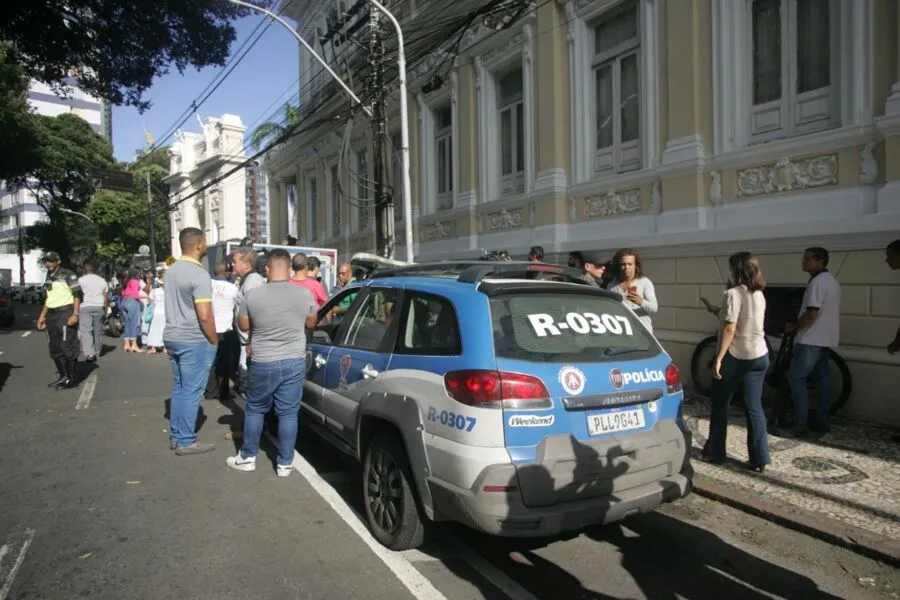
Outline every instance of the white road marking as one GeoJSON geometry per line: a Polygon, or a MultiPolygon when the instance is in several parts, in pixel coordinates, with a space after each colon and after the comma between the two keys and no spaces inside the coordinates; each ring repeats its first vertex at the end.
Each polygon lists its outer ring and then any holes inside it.
{"type": "Polygon", "coordinates": [[[3,355],[4,351],[0,351],[0,355],[3,355]]]}
{"type": "MultiPolygon", "coordinates": [[[[26,553],[33,539],[35,531],[32,529],[25,530],[25,539],[22,543],[15,560],[5,578],[1,579],[4,583],[0,589],[0,600],[4,600],[7,596],[11,588],[16,575],[24,559],[26,553]]],[[[3,558],[9,553],[10,549],[9,545],[4,544],[0,549],[0,578],[2,578],[3,562],[3,558]]]]}
{"type": "Polygon", "coordinates": [[[447,600],[443,594],[402,555],[389,550],[375,540],[353,511],[336,490],[327,483],[315,470],[310,463],[295,450],[293,464],[294,468],[362,540],[377,557],[390,569],[404,586],[419,600],[447,600]]]}
{"type": "Polygon", "coordinates": [[[30,330],[22,333],[21,338],[25,338],[29,336],[32,332],[30,330]]]}
{"type": "Polygon", "coordinates": [[[88,408],[96,387],[98,373],[95,369],[86,379],[78,401],[75,408],[77,410],[83,410],[88,408]]]}
{"type": "Polygon", "coordinates": [[[457,551],[459,556],[471,567],[512,600],[538,600],[536,596],[529,592],[492,564],[453,535],[448,533],[444,538],[451,547],[457,551]]]}

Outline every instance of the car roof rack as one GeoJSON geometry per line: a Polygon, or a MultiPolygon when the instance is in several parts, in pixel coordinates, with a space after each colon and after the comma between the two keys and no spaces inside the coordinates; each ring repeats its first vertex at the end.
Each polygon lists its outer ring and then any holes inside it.
{"type": "Polygon", "coordinates": [[[585,284],[582,272],[577,269],[544,263],[520,261],[443,261],[438,262],[411,264],[404,266],[375,271],[368,277],[378,278],[404,276],[447,277],[456,277],[457,281],[464,283],[477,283],[488,277],[503,277],[512,279],[545,280],[585,284]]]}

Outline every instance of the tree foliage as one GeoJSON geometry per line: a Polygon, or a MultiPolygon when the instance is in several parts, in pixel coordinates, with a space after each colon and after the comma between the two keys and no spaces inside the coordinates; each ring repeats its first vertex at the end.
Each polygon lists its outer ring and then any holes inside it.
{"type": "Polygon", "coordinates": [[[57,251],[67,263],[71,257],[73,250],[84,246],[91,234],[91,225],[87,220],[73,213],[84,211],[94,191],[92,171],[96,168],[111,168],[114,164],[111,146],[103,137],[96,133],[86,121],[72,114],[63,114],[55,117],[32,115],[38,141],[37,152],[38,164],[19,176],[11,178],[11,184],[29,189],[47,217],[42,222],[28,228],[26,234],[26,242],[29,247],[57,251]]]}
{"type": "MultiPolygon", "coordinates": [[[[150,106],[142,97],[155,78],[168,72],[172,65],[181,73],[189,66],[199,68],[224,64],[236,34],[231,22],[237,17],[246,14],[247,10],[225,0],[155,0],[151,1],[119,0],[12,0],[4,4],[3,17],[0,21],[0,39],[11,43],[15,57],[28,75],[60,89],[74,81],[82,90],[115,104],[133,105],[143,110],[150,106]]],[[[260,5],[272,4],[265,0],[260,5]]]]}
{"type": "Polygon", "coordinates": [[[0,43],[0,133],[0,179],[6,180],[33,169],[39,164],[38,148],[38,137],[27,100],[28,81],[19,65],[10,59],[8,46],[0,43]]]}

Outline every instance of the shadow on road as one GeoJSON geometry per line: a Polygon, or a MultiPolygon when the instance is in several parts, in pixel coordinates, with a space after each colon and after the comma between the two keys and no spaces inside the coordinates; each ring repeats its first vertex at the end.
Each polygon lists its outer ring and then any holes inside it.
{"type": "Polygon", "coordinates": [[[10,363],[6,362],[0,362],[0,391],[1,393],[5,385],[11,374],[12,370],[17,369],[22,369],[25,365],[14,365],[10,363]]]}

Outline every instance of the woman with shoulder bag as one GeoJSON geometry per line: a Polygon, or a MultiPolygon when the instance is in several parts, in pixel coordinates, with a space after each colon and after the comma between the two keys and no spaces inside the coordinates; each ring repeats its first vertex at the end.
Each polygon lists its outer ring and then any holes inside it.
{"type": "Polygon", "coordinates": [[[730,275],[729,288],[724,294],[724,300],[720,315],[722,321],[717,352],[713,367],[712,407],[709,436],[701,454],[702,461],[719,464],[725,461],[729,406],[736,391],[743,385],[748,429],[747,441],[749,458],[747,466],[760,474],[771,461],[769,455],[766,420],[762,405],[763,386],[769,365],[769,355],[765,339],[764,324],[766,302],[762,291],[765,285],[757,257],[748,252],[739,252],[729,258],[730,275]]]}

